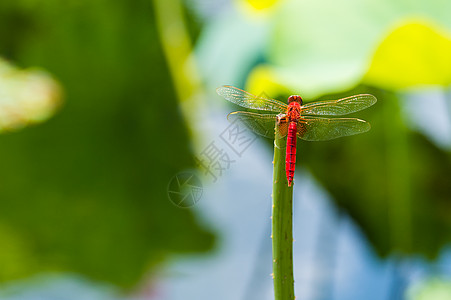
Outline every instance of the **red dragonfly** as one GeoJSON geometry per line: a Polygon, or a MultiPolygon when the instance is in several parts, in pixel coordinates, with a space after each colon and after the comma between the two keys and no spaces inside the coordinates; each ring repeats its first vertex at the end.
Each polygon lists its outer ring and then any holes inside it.
{"type": "Polygon", "coordinates": [[[326,118],[317,116],[336,116],[348,114],[362,110],[376,103],[376,98],[369,94],[360,94],[336,100],[318,101],[304,105],[301,97],[297,95],[288,96],[288,104],[272,99],[257,96],[232,86],[222,86],[217,89],[218,94],[231,102],[248,109],[267,111],[272,113],[266,114],[242,111],[231,112],[227,118],[237,117],[256,133],[265,137],[274,138],[282,138],[287,137],[286,158],[286,174],[289,187],[291,186],[294,176],[296,157],[296,136],[306,141],[323,141],[366,132],[370,129],[370,123],[356,118],[326,118]],[[277,132],[275,130],[277,122],[277,132]]]}

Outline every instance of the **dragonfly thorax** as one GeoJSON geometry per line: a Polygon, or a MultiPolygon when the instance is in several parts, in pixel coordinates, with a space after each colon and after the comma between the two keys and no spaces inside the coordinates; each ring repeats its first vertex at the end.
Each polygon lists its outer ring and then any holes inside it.
{"type": "Polygon", "coordinates": [[[303,103],[302,98],[298,95],[292,95],[288,97],[288,104],[293,103],[291,102],[296,102],[300,104],[301,106],[303,103]]]}
{"type": "Polygon", "coordinates": [[[300,118],[301,107],[299,103],[296,101],[294,101],[289,103],[286,114],[290,122],[294,121],[298,121],[300,118]]]}

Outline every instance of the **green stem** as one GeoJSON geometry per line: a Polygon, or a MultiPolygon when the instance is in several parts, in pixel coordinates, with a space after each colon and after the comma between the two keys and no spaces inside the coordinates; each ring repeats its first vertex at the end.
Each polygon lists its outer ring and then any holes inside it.
{"type": "Polygon", "coordinates": [[[204,131],[203,127],[199,127],[199,119],[205,115],[205,109],[206,105],[203,99],[203,90],[197,68],[196,63],[192,54],[192,47],[183,11],[183,4],[181,0],[153,0],[155,15],[155,20],[160,43],[165,56],[179,102],[179,107],[182,111],[182,115],[190,130],[191,136],[195,146],[201,145],[202,135],[193,133],[201,133],[204,131]]]}
{"type": "Polygon", "coordinates": [[[285,171],[285,139],[281,139],[275,138],[274,145],[273,201],[272,222],[272,235],[273,267],[274,289],[276,300],[291,300],[295,299],[294,293],[293,260],[292,210],[293,204],[292,198],[293,192],[293,187],[288,187],[285,171]]]}

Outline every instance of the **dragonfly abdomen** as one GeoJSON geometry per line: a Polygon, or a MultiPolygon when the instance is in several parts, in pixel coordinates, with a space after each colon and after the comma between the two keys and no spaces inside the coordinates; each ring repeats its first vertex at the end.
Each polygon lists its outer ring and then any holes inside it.
{"type": "Polygon", "coordinates": [[[286,158],[286,174],[288,182],[288,186],[291,186],[293,179],[295,170],[296,154],[296,144],[297,138],[296,134],[297,130],[296,122],[290,122],[288,129],[287,137],[286,158]]]}

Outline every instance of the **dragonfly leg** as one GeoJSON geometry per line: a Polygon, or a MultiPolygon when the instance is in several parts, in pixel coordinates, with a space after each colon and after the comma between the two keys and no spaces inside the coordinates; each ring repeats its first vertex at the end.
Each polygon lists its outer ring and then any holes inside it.
{"type": "Polygon", "coordinates": [[[288,128],[289,120],[286,114],[280,113],[282,114],[277,115],[276,119],[278,132],[277,133],[278,138],[282,138],[286,136],[288,131],[288,128]]]}
{"type": "Polygon", "coordinates": [[[277,120],[278,124],[285,123],[289,122],[288,121],[287,115],[282,113],[277,115],[277,120]]]}

